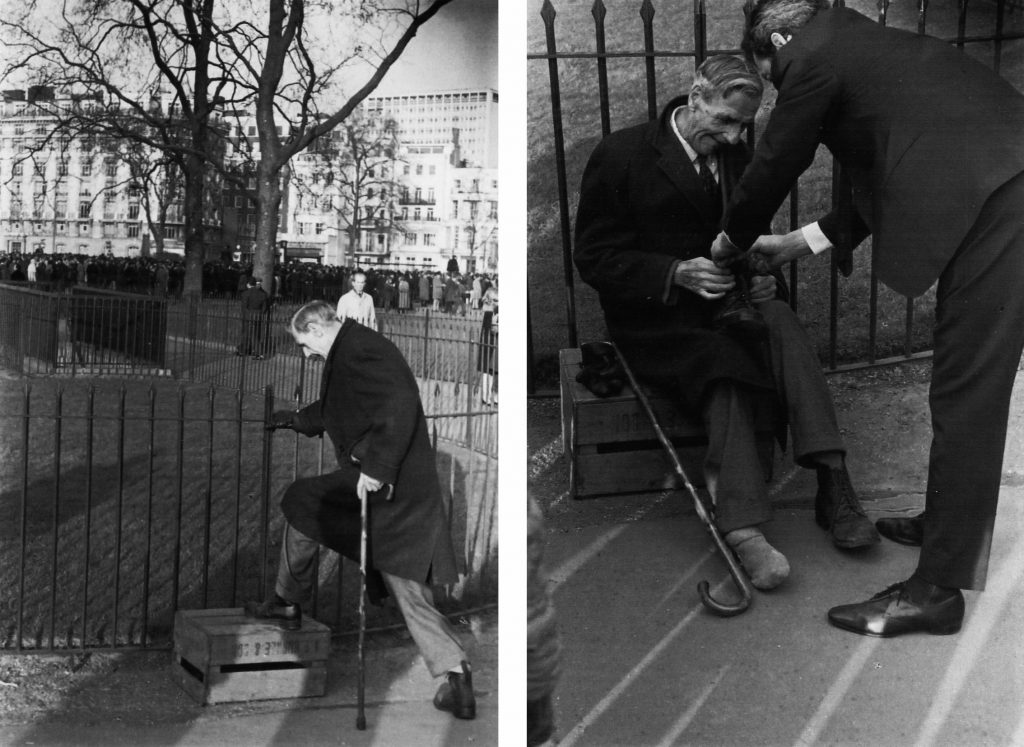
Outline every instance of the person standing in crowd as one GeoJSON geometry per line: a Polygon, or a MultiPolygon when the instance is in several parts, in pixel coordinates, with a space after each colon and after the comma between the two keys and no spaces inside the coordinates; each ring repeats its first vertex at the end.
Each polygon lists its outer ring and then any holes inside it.
{"type": "Polygon", "coordinates": [[[368,588],[371,601],[388,591],[394,598],[432,676],[445,678],[434,696],[434,706],[461,719],[475,719],[476,705],[467,653],[449,622],[435,607],[431,585],[453,584],[458,578],[455,554],[448,528],[447,513],[437,477],[437,465],[415,379],[400,351],[388,339],[350,318],[339,322],[334,308],[321,300],[300,307],[290,322],[289,331],[305,356],[324,358],[320,400],[298,411],[274,411],[270,428],[287,428],[311,437],[326,433],[334,446],[338,468],[330,473],[296,480],[285,492],[280,505],[286,521],[274,598],[246,606],[250,614],[297,629],[301,622],[301,608],[316,584],[316,552],[321,543],[353,560],[359,560],[360,504],[364,494],[369,498],[368,588]]]}
{"type": "Polygon", "coordinates": [[[351,277],[351,289],[340,297],[337,306],[338,320],[343,321],[349,318],[373,330],[377,329],[373,297],[365,289],[367,281],[366,273],[357,270],[351,277]]]}
{"type": "MultiPolygon", "coordinates": [[[[1020,215],[1024,195],[1024,97],[997,74],[941,40],[880,25],[851,9],[833,8],[823,0],[748,0],[742,49],[779,90],[775,108],[752,161],[732,195],[712,256],[723,266],[751,249],[750,259],[762,266],[779,267],[802,256],[834,248],[843,272],[851,271],[850,252],[870,234],[873,238],[873,269],[881,281],[910,298],[921,294],[938,279],[930,405],[933,429],[924,515],[916,519],[922,547],[915,572],[866,601],[834,607],[827,613],[830,624],[857,634],[888,637],[914,632],[951,635],[961,629],[965,608],[962,589],[984,589],[1000,487],[1010,397],[1024,343],[1024,232],[1020,215]],[[782,236],[762,236],[764,227],[813,158],[819,143],[825,144],[850,180],[853,198],[815,223],[782,236]]],[[[902,530],[905,524],[881,524],[887,534],[902,530]]]]}
{"type": "Polygon", "coordinates": [[[477,369],[481,376],[480,385],[482,403],[489,406],[497,405],[498,342],[498,325],[497,321],[498,307],[498,289],[496,283],[488,288],[483,298],[483,316],[480,335],[477,363],[477,369]]]}
{"type": "Polygon", "coordinates": [[[236,349],[236,356],[252,355],[256,360],[263,360],[265,351],[264,340],[266,332],[266,318],[269,308],[269,298],[266,292],[261,288],[261,279],[251,276],[247,281],[247,285],[240,298],[242,313],[242,341],[236,349]]]}
{"type": "Polygon", "coordinates": [[[716,315],[731,308],[727,295],[737,285],[732,270],[715,266],[709,252],[719,230],[724,198],[742,174],[750,156],[742,137],[760,107],[763,85],[756,69],[738,57],[722,55],[707,58],[696,71],[689,94],[669,101],[659,120],[613,133],[598,144],[584,171],[577,217],[574,259],[583,280],[598,290],[608,331],[640,379],[671,392],[683,410],[702,418],[709,438],[703,473],[715,506],[715,521],[727,544],[736,552],[756,588],[770,590],[783,582],[791,572],[787,558],[767,541],[761,527],[771,519],[771,506],[755,437],[755,413],[761,408],[783,413],[791,435],[794,462],[817,473],[815,519],[837,547],[848,549],[870,546],[880,539],[860,505],[845,464],[845,447],[830,394],[816,352],[789,304],[782,275],[756,274],[749,282],[749,300],[764,319],[757,336],[716,326],[716,315]]]}
{"type": "Polygon", "coordinates": [[[402,274],[398,283],[398,313],[407,314],[411,308],[410,285],[407,275],[402,274]]]}

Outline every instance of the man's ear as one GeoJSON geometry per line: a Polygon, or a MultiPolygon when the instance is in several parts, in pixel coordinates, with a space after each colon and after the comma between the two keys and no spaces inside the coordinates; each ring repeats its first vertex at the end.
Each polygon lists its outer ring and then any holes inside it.
{"type": "Polygon", "coordinates": [[[782,47],[792,39],[792,34],[783,34],[779,32],[773,32],[770,37],[770,41],[776,49],[780,49],[782,47]]]}

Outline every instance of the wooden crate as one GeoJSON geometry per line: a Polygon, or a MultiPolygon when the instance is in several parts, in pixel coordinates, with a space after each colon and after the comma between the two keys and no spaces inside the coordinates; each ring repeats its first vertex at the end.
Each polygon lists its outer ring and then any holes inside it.
{"type": "MultiPolygon", "coordinates": [[[[569,493],[575,498],[612,494],[658,491],[682,486],[642,407],[628,385],[616,397],[598,398],[576,380],[582,353],[578,348],[560,350],[560,377],[563,448],[569,462],[569,493]]],[[[704,486],[703,464],[707,446],[707,438],[702,422],[681,412],[666,393],[645,388],[654,412],[664,432],[675,447],[685,472],[694,486],[704,486]]],[[[759,455],[766,477],[770,478],[774,453],[770,415],[759,413],[757,438],[759,455]]]]}
{"type": "Polygon", "coordinates": [[[204,704],[239,701],[322,696],[326,688],[326,663],[330,648],[330,628],[305,617],[299,630],[288,631],[271,621],[261,621],[246,616],[242,608],[177,611],[175,618],[172,675],[179,685],[197,701],[204,704]]]}

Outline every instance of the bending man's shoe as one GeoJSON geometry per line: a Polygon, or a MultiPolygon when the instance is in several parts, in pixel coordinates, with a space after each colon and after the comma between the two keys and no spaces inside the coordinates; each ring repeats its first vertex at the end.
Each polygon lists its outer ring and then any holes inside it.
{"type": "Polygon", "coordinates": [[[753,586],[762,591],[774,589],[782,583],[789,575],[790,567],[785,556],[769,544],[760,529],[756,527],[747,527],[727,532],[725,540],[736,554],[741,564],[749,576],[753,586]]]}
{"type": "Polygon", "coordinates": [[[845,466],[838,468],[819,466],[817,470],[818,488],[815,504],[815,514],[818,525],[829,532],[834,544],[840,548],[851,549],[863,547],[878,543],[880,539],[878,533],[861,506],[854,490],[845,466]]]}
{"type": "Polygon", "coordinates": [[[894,584],[865,602],[834,607],[828,611],[829,622],[835,626],[858,634],[879,637],[891,637],[914,632],[924,632],[936,635],[954,634],[960,630],[964,615],[964,599],[961,590],[935,586],[914,575],[905,582],[894,584]]]}
{"type": "Polygon", "coordinates": [[[246,602],[245,611],[248,616],[263,620],[271,620],[279,622],[283,629],[291,631],[300,630],[302,618],[301,608],[298,603],[290,603],[276,595],[273,599],[257,602],[246,602]]]}
{"type": "Polygon", "coordinates": [[[470,720],[475,718],[475,696],[473,690],[471,669],[466,661],[461,661],[462,672],[448,672],[445,681],[436,692],[433,703],[437,709],[450,712],[457,718],[470,720]]]}
{"type": "Polygon", "coordinates": [[[884,518],[876,521],[875,526],[881,535],[897,543],[910,546],[921,546],[923,541],[923,533],[925,513],[923,512],[917,516],[902,518],[884,518]]]}

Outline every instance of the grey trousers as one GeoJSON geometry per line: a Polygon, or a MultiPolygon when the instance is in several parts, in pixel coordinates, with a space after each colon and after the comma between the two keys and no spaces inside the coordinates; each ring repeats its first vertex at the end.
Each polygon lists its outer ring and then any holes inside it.
{"type": "MultiPolygon", "coordinates": [[[[724,533],[770,520],[771,512],[765,479],[756,450],[754,404],[751,392],[727,380],[718,382],[706,400],[702,414],[709,442],[704,468],[705,481],[716,505],[716,525],[724,533]]],[[[846,454],[831,396],[826,384],[817,355],[799,320],[786,303],[774,300],[758,305],[768,326],[771,363],[777,398],[785,409],[791,437],[794,459],[800,466],[815,467],[815,454],[832,451],[846,454]]]]}
{"type": "MultiPolygon", "coordinates": [[[[428,585],[382,572],[385,583],[396,602],[431,674],[436,677],[450,670],[459,670],[461,661],[467,660],[466,652],[449,622],[435,607],[432,591],[428,585]]],[[[286,524],[283,538],[275,591],[282,598],[292,602],[305,603],[316,582],[314,560],[320,544],[286,524]]]]}

